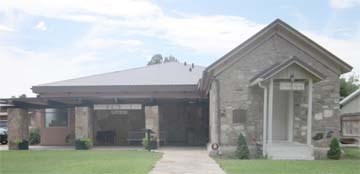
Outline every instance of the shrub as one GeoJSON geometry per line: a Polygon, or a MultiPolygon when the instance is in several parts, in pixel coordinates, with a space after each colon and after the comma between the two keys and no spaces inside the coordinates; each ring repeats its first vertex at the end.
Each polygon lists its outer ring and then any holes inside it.
{"type": "Polygon", "coordinates": [[[91,139],[87,138],[80,138],[82,139],[77,139],[75,142],[75,149],[78,150],[86,150],[91,148],[92,143],[91,139]]]}
{"type": "Polygon", "coordinates": [[[36,129],[31,129],[29,137],[29,144],[32,145],[39,144],[40,142],[40,129],[38,128],[34,128],[36,129]]]}
{"type": "Polygon", "coordinates": [[[249,159],[249,150],[247,144],[247,143],[244,136],[241,133],[238,138],[238,142],[236,152],[236,157],[240,159],[249,159]]]}
{"type": "Polygon", "coordinates": [[[333,138],[331,141],[329,146],[330,148],[327,153],[327,157],[330,159],[332,159],[337,160],[341,158],[341,151],[339,142],[337,138],[333,138]]]}

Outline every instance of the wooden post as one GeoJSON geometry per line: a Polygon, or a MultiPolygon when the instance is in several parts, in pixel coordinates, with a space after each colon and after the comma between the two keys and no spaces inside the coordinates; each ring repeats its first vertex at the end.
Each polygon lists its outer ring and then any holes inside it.
{"type": "Polygon", "coordinates": [[[311,79],[309,79],[308,90],[308,107],[307,124],[307,144],[309,145],[313,144],[311,143],[312,129],[312,96],[313,84],[313,80],[311,79]]]}
{"type": "Polygon", "coordinates": [[[274,83],[272,78],[270,79],[269,100],[269,105],[268,112],[269,110],[268,117],[269,115],[268,126],[268,144],[272,145],[272,129],[273,113],[273,99],[274,83]]]}

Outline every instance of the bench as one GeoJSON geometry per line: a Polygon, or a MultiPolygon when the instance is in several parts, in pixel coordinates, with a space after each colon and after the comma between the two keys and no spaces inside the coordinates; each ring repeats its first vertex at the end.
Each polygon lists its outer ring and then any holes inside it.
{"type": "MultiPolygon", "coordinates": [[[[130,131],[128,134],[127,141],[129,145],[133,142],[140,143],[138,142],[142,143],[142,141],[145,136],[146,132],[143,130],[139,130],[137,131],[130,131]]],[[[160,132],[160,143],[166,144],[166,136],[165,132],[160,132]]],[[[152,134],[151,136],[153,136],[152,134]]]]}

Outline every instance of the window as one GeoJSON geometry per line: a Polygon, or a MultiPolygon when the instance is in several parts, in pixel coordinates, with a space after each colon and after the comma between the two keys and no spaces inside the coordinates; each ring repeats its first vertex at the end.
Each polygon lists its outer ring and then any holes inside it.
{"type": "Polygon", "coordinates": [[[45,109],[45,127],[68,127],[68,114],[66,109],[45,109]]]}

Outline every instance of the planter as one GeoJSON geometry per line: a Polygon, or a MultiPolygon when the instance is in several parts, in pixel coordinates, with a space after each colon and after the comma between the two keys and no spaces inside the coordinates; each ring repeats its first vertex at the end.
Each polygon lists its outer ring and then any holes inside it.
{"type": "Polygon", "coordinates": [[[18,149],[21,150],[28,150],[29,149],[29,145],[28,141],[24,140],[22,142],[18,143],[18,149]]]}

